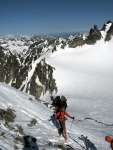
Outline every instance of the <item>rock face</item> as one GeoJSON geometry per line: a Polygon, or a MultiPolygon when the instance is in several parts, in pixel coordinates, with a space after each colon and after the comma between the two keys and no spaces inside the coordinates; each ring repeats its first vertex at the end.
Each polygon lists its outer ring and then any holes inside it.
{"type": "Polygon", "coordinates": [[[89,36],[88,36],[86,40],[85,39],[86,44],[91,44],[89,45],[94,44],[95,44],[97,40],[100,40],[101,38],[101,34],[97,27],[97,25],[94,25],[94,28],[90,30],[89,36]]]}
{"type": "MultiPolygon", "coordinates": [[[[47,64],[45,60],[41,55],[45,55],[43,54],[47,53],[48,49],[44,51],[43,51],[47,44],[44,45],[45,39],[42,43],[42,41],[34,43],[35,44],[30,45],[29,49],[24,57],[22,55],[13,53],[10,51],[4,53],[4,50],[1,46],[0,49],[0,81],[9,84],[14,87],[25,92],[33,95],[37,97],[40,97],[41,94],[45,94],[48,89],[50,92],[50,94],[53,90],[57,90],[55,79],[53,79],[53,70],[55,69],[48,64],[47,64]]],[[[54,45],[53,48],[49,51],[54,51],[54,45]]]]}
{"type": "Polygon", "coordinates": [[[111,39],[113,35],[113,22],[108,20],[107,24],[104,24],[102,29],[100,31],[97,26],[98,25],[94,25],[94,27],[90,30],[89,34],[87,34],[79,33],[78,35],[71,37],[70,36],[67,40],[59,38],[35,36],[17,36],[0,38],[0,82],[3,82],[9,84],[14,87],[25,92],[30,94],[33,95],[38,98],[43,94],[45,94],[47,90],[51,93],[55,90],[57,93],[57,86],[54,78],[53,77],[53,73],[54,69],[51,65],[46,63],[45,55],[50,54],[48,53],[53,53],[59,49],[59,48],[64,49],[68,44],[68,47],[72,48],[76,48],[77,46],[81,46],[85,44],[94,45],[99,39],[103,38],[101,32],[106,31],[106,35],[104,40],[107,41],[111,40],[111,39]]]}
{"type": "Polygon", "coordinates": [[[109,21],[106,23],[111,23],[110,29],[108,30],[106,36],[105,41],[107,41],[111,40],[111,38],[113,35],[113,22],[109,21]]]}
{"type": "Polygon", "coordinates": [[[94,28],[90,29],[89,35],[84,37],[84,34],[82,33],[78,35],[80,36],[76,36],[70,43],[69,41],[69,47],[75,48],[75,47],[84,45],[85,44],[94,45],[98,39],[99,40],[100,40],[102,36],[101,37],[101,32],[98,30],[97,25],[94,25],[94,28]]]}
{"type": "Polygon", "coordinates": [[[111,25],[108,31],[107,32],[106,36],[104,40],[107,41],[111,40],[111,38],[113,35],[113,23],[112,21],[108,21],[106,25],[104,24],[102,29],[100,31],[97,26],[98,25],[94,25],[94,27],[90,29],[90,30],[89,34],[84,36],[84,35],[83,33],[79,33],[76,37],[75,35],[75,39],[74,37],[70,42],[70,40],[68,41],[69,45],[69,47],[74,48],[78,46],[81,46],[85,44],[92,45],[94,45],[96,42],[97,41],[101,39],[102,38],[101,31],[105,31],[107,27],[108,24],[112,24],[111,25]]]}
{"type": "Polygon", "coordinates": [[[14,110],[8,108],[7,110],[1,109],[0,110],[0,120],[3,120],[8,123],[10,122],[14,122],[14,120],[16,116],[14,113],[14,110]]]}

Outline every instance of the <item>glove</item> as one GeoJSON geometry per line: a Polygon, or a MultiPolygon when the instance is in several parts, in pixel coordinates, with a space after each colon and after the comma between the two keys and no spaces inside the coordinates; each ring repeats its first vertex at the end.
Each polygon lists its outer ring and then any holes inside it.
{"type": "Polygon", "coordinates": [[[56,120],[57,119],[59,118],[54,115],[56,114],[53,114],[53,116],[56,120]]]}
{"type": "Polygon", "coordinates": [[[72,117],[73,121],[75,118],[76,117],[72,117]]]}

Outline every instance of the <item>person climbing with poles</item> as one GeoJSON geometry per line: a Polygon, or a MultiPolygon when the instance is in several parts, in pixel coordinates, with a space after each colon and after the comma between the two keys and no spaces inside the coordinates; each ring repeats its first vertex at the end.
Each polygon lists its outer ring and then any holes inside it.
{"type": "Polygon", "coordinates": [[[65,119],[65,115],[66,116],[74,120],[75,118],[71,116],[71,115],[66,112],[64,107],[60,108],[58,112],[55,114],[52,115],[59,120],[60,127],[59,131],[59,135],[63,134],[61,135],[63,135],[65,140],[67,140],[66,131],[65,119]]]}

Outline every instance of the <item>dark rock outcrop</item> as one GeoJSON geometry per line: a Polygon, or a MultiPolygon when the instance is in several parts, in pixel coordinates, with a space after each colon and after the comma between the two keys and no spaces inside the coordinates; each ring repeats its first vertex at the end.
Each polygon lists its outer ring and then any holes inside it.
{"type": "Polygon", "coordinates": [[[105,31],[106,30],[106,26],[110,23],[111,23],[111,25],[108,31],[107,32],[106,36],[104,40],[107,41],[111,40],[111,39],[113,35],[113,23],[112,21],[108,21],[107,24],[104,24],[102,29],[100,31],[97,26],[98,25],[94,25],[94,27],[90,29],[90,31],[88,35],[86,35],[85,39],[83,38],[84,34],[80,33],[73,38],[72,40],[68,40],[67,42],[69,45],[69,47],[74,48],[78,46],[81,46],[85,44],[92,45],[94,45],[96,42],[97,41],[101,39],[102,38],[103,38],[101,34],[101,31],[105,31]]]}
{"type": "Polygon", "coordinates": [[[94,25],[94,28],[91,29],[89,35],[85,41],[85,43],[90,45],[95,44],[97,40],[100,40],[102,36],[101,35],[100,31],[98,30],[97,25],[94,25]]]}
{"type": "Polygon", "coordinates": [[[37,120],[36,119],[32,119],[29,124],[26,124],[30,127],[34,126],[37,122],[37,120]]]}
{"type": "Polygon", "coordinates": [[[112,25],[111,25],[109,30],[107,32],[106,36],[105,41],[107,41],[111,40],[112,36],[113,36],[113,22],[109,21],[106,23],[111,23],[112,25]]]}
{"type": "Polygon", "coordinates": [[[14,113],[14,110],[8,108],[7,110],[1,109],[0,110],[0,120],[3,120],[7,122],[7,123],[10,122],[14,122],[14,120],[16,116],[14,113]]]}
{"type": "Polygon", "coordinates": [[[71,40],[68,40],[69,47],[74,48],[78,46],[81,46],[85,44],[85,40],[83,38],[84,34],[83,33],[79,33],[76,37],[71,40]]]}

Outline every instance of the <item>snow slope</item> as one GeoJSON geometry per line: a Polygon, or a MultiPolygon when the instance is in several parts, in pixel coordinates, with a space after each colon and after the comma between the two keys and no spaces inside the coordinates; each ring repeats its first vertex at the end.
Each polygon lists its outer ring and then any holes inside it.
{"type": "Polygon", "coordinates": [[[112,121],[113,112],[112,108],[113,104],[113,51],[113,37],[111,41],[107,42],[104,41],[104,37],[105,33],[102,32],[103,38],[94,45],[85,45],[81,47],[73,48],[68,48],[68,46],[63,50],[59,50],[54,53],[48,58],[46,58],[47,62],[57,69],[54,72],[54,77],[56,80],[58,88],[58,92],[57,95],[65,95],[68,100],[68,111],[75,115],[75,121],[73,127],[73,132],[76,138],[82,134],[88,137],[96,147],[99,150],[107,150],[109,146],[105,141],[105,135],[109,134],[113,135],[113,119],[112,121]],[[80,119],[82,121],[76,121],[80,119]]]}
{"type": "MultiPolygon", "coordinates": [[[[57,134],[57,128],[52,124],[52,120],[51,120],[53,112],[50,108],[36,100],[33,96],[27,94],[17,90],[10,86],[3,83],[0,83],[0,109],[4,109],[6,110],[8,108],[15,110],[16,118],[15,117],[15,122],[11,123],[9,123],[9,125],[15,128],[16,126],[17,125],[22,127],[25,135],[33,137],[37,139],[37,148],[34,149],[39,150],[37,149],[41,150],[45,148],[47,150],[55,150],[59,149],[60,150],[57,145],[62,145],[66,143],[63,138],[59,138],[57,134]],[[36,119],[37,123],[33,126],[31,127],[26,124],[29,124],[32,119],[36,119]],[[49,143],[53,143],[50,145],[49,147],[49,143]]],[[[14,130],[8,130],[8,129],[5,125],[4,126],[5,122],[1,120],[0,123],[0,135],[1,135],[1,133],[5,132],[4,136],[1,136],[0,137],[0,149],[3,150],[13,150],[15,145],[13,141],[14,141],[13,137],[18,137],[18,135],[23,136],[18,132],[14,132],[14,130]]],[[[30,148],[27,149],[20,143],[17,144],[19,150],[32,150],[33,148],[30,149],[30,148]]],[[[67,122],[67,127],[69,130],[70,123],[71,123],[69,119],[67,122]]],[[[72,143],[71,138],[69,141],[68,139],[68,144],[70,144],[72,143]]],[[[78,146],[74,145],[75,147],[79,147],[79,144],[78,146]]]]}

